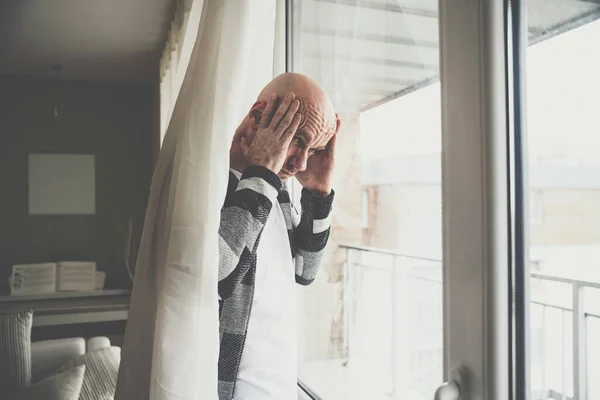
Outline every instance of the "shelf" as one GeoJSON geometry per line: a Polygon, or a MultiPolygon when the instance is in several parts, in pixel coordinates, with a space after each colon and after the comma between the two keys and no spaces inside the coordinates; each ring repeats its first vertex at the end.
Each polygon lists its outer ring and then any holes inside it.
{"type": "Polygon", "coordinates": [[[60,292],[44,294],[32,295],[0,296],[0,303],[21,302],[27,301],[42,300],[67,299],[82,299],[95,297],[130,296],[130,291],[125,289],[112,289],[110,290],[101,290],[85,292],[60,292]]]}
{"type": "Polygon", "coordinates": [[[34,315],[33,322],[33,327],[39,327],[65,325],[105,322],[126,321],[128,317],[128,310],[106,310],[108,311],[86,312],[71,313],[65,314],[43,315],[34,315]]]}
{"type": "Polygon", "coordinates": [[[43,327],[74,324],[85,324],[99,322],[122,321],[127,320],[131,291],[123,289],[115,289],[84,292],[62,292],[34,295],[0,296],[0,312],[18,312],[26,310],[33,310],[33,327],[43,327]]]}

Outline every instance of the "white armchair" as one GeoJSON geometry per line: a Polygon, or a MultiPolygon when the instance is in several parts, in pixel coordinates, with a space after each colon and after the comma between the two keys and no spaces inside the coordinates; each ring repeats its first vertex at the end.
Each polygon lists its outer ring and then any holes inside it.
{"type": "Polygon", "coordinates": [[[86,341],[80,338],[71,338],[41,341],[31,343],[31,350],[32,372],[32,381],[36,382],[46,377],[62,365],[75,357],[100,348],[110,347],[110,340],[106,337],[95,337],[91,338],[86,341]]]}

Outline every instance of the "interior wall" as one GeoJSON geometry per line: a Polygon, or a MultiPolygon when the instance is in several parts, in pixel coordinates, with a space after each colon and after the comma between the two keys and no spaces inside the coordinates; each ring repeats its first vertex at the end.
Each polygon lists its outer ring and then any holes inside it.
{"type": "Polygon", "coordinates": [[[161,108],[160,99],[160,76],[157,74],[152,85],[152,92],[153,96],[152,100],[153,108],[153,119],[152,117],[153,125],[153,164],[154,168],[157,165],[160,152],[161,146],[162,145],[160,115],[161,117],[160,106],[161,108]]]}
{"type": "Polygon", "coordinates": [[[149,191],[154,159],[155,121],[153,85],[97,83],[5,76],[0,77],[0,292],[6,292],[13,264],[20,263],[72,260],[97,260],[99,270],[107,271],[107,286],[118,287],[124,284],[123,265],[116,260],[122,259],[128,220],[133,218],[137,238],[141,229],[149,191]],[[79,216],[29,216],[28,211],[28,157],[29,153],[95,154],[96,194],[96,214],[79,216]],[[54,117],[54,105],[58,106],[58,116],[54,117]]]}

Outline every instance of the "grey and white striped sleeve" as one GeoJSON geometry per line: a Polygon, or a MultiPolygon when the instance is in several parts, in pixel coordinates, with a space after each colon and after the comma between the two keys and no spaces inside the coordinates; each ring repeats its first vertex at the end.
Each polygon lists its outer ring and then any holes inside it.
{"type": "Polygon", "coordinates": [[[229,297],[244,277],[252,263],[252,258],[258,245],[262,231],[270,213],[273,204],[276,200],[282,184],[276,174],[266,168],[258,166],[250,166],[244,171],[237,186],[230,184],[224,206],[221,211],[221,217],[219,231],[219,279],[218,290],[221,300],[229,297]]]}
{"type": "Polygon", "coordinates": [[[323,258],[330,234],[331,219],[332,207],[335,194],[333,190],[328,196],[323,197],[316,195],[303,188],[301,202],[301,218],[300,222],[293,232],[293,246],[295,257],[296,282],[302,285],[308,285],[312,283],[316,277],[323,258]]]}

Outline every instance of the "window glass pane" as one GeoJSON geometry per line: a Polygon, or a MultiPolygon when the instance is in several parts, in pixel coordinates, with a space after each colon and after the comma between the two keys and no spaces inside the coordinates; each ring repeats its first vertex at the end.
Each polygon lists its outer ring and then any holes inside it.
{"type": "Polygon", "coordinates": [[[600,39],[600,6],[598,2],[572,0],[554,1],[530,0],[528,6],[529,47],[527,53],[526,92],[529,175],[528,180],[530,267],[535,278],[531,280],[531,368],[533,400],[553,398],[582,398],[586,392],[589,399],[600,398],[594,386],[599,374],[597,352],[600,339],[597,329],[597,319],[592,314],[595,294],[588,289],[600,281],[600,115],[597,108],[600,102],[600,53],[598,46],[600,39]]]}
{"type": "Polygon", "coordinates": [[[443,378],[442,257],[440,87],[438,83],[438,35],[437,0],[405,1],[380,0],[365,2],[334,0],[303,0],[293,2],[293,70],[311,76],[325,88],[342,120],[336,164],[336,199],[331,237],[320,275],[311,286],[299,289],[300,347],[299,380],[323,399],[430,399],[443,378]]]}

